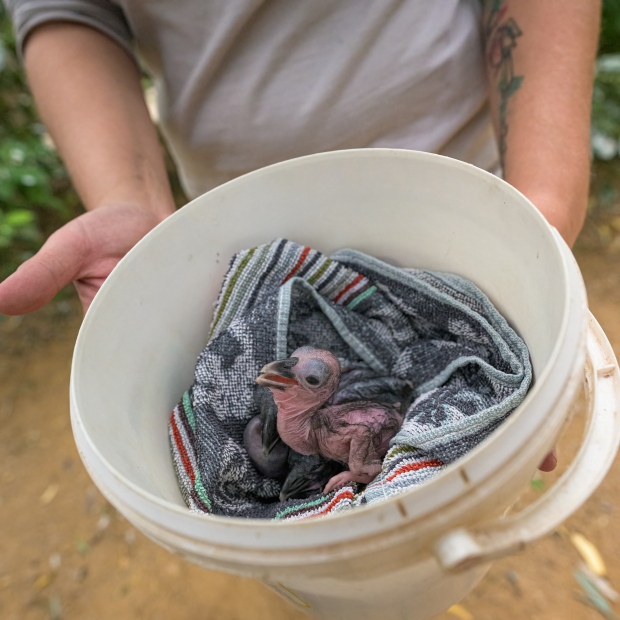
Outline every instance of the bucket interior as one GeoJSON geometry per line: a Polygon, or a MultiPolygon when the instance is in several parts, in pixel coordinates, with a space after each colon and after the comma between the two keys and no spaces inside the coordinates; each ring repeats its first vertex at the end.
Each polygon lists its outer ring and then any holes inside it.
{"type": "MultiPolygon", "coordinates": [[[[73,408],[91,445],[116,476],[161,499],[184,506],[171,461],[167,430],[170,412],[192,382],[195,360],[206,342],[213,306],[232,253],[282,237],[328,253],[348,246],[399,266],[448,271],[468,278],[481,288],[529,346],[536,379],[543,376],[565,324],[569,294],[566,269],[551,228],[523,196],[499,179],[472,166],[442,157],[408,151],[374,149],[321,154],[278,164],[241,177],[198,198],[163,223],[136,246],[109,277],[86,316],[76,346],[72,378],[73,408]]],[[[568,370],[572,360],[559,360],[568,370]]]]}

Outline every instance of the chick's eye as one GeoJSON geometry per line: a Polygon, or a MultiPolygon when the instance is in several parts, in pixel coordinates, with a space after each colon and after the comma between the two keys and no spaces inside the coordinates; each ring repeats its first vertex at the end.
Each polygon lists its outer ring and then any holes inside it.
{"type": "Polygon", "coordinates": [[[325,385],[330,375],[328,367],[325,362],[319,359],[312,359],[305,361],[301,370],[300,375],[303,376],[307,385],[314,387],[325,385]]]}

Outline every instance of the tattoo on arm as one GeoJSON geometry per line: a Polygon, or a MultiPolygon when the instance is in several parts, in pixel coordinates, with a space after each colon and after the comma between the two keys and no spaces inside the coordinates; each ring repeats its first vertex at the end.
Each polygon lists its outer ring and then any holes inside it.
{"type": "Polygon", "coordinates": [[[524,76],[514,75],[514,70],[512,53],[517,44],[517,40],[523,33],[513,18],[506,19],[507,6],[503,0],[491,0],[487,5],[484,17],[484,34],[486,59],[493,74],[499,95],[499,133],[498,137],[501,162],[504,166],[507,147],[506,139],[508,134],[507,107],[509,98],[520,88],[524,76]]]}

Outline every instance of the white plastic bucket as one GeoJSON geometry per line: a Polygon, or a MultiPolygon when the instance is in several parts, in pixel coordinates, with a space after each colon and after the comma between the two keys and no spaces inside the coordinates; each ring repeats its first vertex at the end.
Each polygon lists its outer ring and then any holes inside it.
{"type": "Polygon", "coordinates": [[[133,249],[108,278],[86,316],[76,346],[70,385],[73,431],[83,461],[99,489],[138,528],[161,545],[207,567],[258,578],[314,616],[322,618],[426,619],[456,603],[478,582],[493,558],[509,553],[552,530],[582,504],[601,481],[614,458],[620,437],[618,368],[608,341],[587,310],[584,286],[570,250],[529,201],[503,181],[472,166],[443,157],[408,151],[373,149],[321,154],[284,162],[238,178],[198,198],[155,229],[133,249]],[[183,502],[172,466],[166,431],[170,412],[192,380],[196,357],[206,342],[213,304],[232,253],[282,236],[328,253],[349,246],[399,265],[449,271],[472,279],[489,297],[529,345],[536,381],[525,401],[499,429],[464,458],[426,484],[384,502],[326,518],[277,523],[190,514],[183,502]],[[524,512],[502,519],[556,439],[585,376],[591,417],[582,448],[573,463],[555,486],[524,512]]]}

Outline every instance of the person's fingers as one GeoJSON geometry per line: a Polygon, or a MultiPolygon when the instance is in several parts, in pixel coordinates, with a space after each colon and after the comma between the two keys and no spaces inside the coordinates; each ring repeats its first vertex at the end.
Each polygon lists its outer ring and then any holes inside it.
{"type": "Polygon", "coordinates": [[[25,262],[10,276],[0,284],[0,313],[10,315],[24,314],[39,309],[52,299],[55,294],[77,277],[87,251],[84,240],[79,233],[79,224],[76,226],[74,221],[54,233],[35,256],[25,262]]]}
{"type": "Polygon", "coordinates": [[[557,462],[557,451],[555,447],[545,458],[539,466],[539,470],[544,472],[548,472],[552,471],[556,468],[557,462]]]}
{"type": "Polygon", "coordinates": [[[36,255],[26,262],[13,274],[0,284],[0,314],[23,314],[37,310],[53,298],[55,294],[70,282],[74,281],[85,312],[102,283],[118,262],[134,244],[159,223],[161,218],[145,208],[125,205],[109,205],[83,214],[67,224],[53,234],[36,255]]]}
{"type": "Polygon", "coordinates": [[[74,282],[80,301],[82,305],[84,314],[86,313],[96,294],[106,278],[104,277],[100,277],[98,278],[91,278],[80,280],[74,282]]]}

